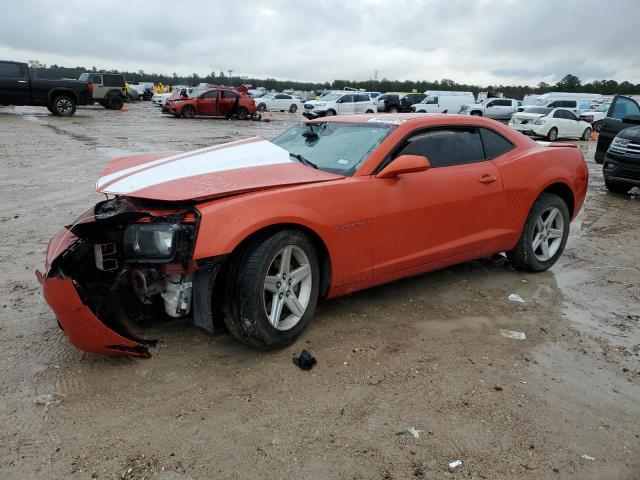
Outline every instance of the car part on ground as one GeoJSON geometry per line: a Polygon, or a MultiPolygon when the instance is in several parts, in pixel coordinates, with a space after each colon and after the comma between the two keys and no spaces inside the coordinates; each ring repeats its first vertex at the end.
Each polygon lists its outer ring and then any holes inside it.
{"type": "Polygon", "coordinates": [[[116,159],[105,168],[97,182],[96,191],[116,197],[100,203],[54,237],[48,247],[44,274],[38,274],[47,300],[72,343],[82,349],[101,354],[147,356],[152,342],[133,332],[146,321],[192,316],[194,324],[211,332],[219,318],[241,342],[273,349],[293,343],[311,321],[318,298],[330,298],[506,250],[515,267],[536,272],[551,267],[563,250],[570,220],[580,211],[586,192],[588,173],[582,154],[574,145],[539,144],[488,118],[411,114],[401,116],[357,115],[315,120],[297,125],[270,142],[256,137],[184,153],[149,153],[116,159]]]}

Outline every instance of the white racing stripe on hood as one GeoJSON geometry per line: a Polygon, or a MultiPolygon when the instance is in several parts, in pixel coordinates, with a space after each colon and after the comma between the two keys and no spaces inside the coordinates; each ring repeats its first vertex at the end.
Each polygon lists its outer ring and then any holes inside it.
{"type": "Polygon", "coordinates": [[[237,169],[293,162],[287,151],[266,140],[253,141],[249,143],[245,140],[217,146],[222,148],[212,149],[212,147],[182,154],[153,161],[102,177],[97,183],[97,189],[104,193],[127,194],[174,180],[195,176],[237,169]]]}

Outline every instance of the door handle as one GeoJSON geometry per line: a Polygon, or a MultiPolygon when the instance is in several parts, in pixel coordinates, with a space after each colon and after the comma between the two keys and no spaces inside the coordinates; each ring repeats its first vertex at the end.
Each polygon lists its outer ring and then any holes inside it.
{"type": "Polygon", "coordinates": [[[497,181],[497,177],[488,175],[483,175],[479,180],[480,183],[487,184],[497,181]]]}
{"type": "Polygon", "coordinates": [[[27,83],[27,81],[25,80],[18,80],[18,83],[27,83]]]}

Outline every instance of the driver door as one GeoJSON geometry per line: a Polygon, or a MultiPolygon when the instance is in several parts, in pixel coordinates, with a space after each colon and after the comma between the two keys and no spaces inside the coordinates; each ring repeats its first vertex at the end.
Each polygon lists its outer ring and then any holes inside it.
{"type": "Polygon", "coordinates": [[[343,96],[337,101],[338,109],[338,114],[344,115],[347,114],[355,114],[355,109],[354,94],[348,94],[343,96]]]}
{"type": "Polygon", "coordinates": [[[197,105],[197,114],[200,115],[211,116],[216,115],[219,92],[218,90],[213,90],[204,93],[198,98],[197,105]]]}
{"type": "Polygon", "coordinates": [[[444,259],[463,255],[482,250],[490,240],[497,238],[502,231],[505,215],[504,193],[500,172],[493,162],[485,158],[484,151],[479,129],[475,127],[446,127],[417,132],[394,154],[394,158],[405,154],[425,156],[431,164],[427,171],[402,174],[394,178],[372,178],[373,232],[373,277],[386,275],[444,259]]]}

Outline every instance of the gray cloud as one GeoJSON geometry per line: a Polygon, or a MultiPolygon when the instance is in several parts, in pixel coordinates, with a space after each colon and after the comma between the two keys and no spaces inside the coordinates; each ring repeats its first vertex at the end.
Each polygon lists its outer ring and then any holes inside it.
{"type": "Polygon", "coordinates": [[[151,2],[100,2],[45,0],[3,4],[0,37],[0,58],[23,60],[34,58],[49,64],[80,65],[154,72],[188,74],[233,69],[236,74],[297,80],[368,79],[378,70],[380,78],[432,80],[450,78],[460,82],[483,84],[536,84],[541,81],[554,82],[571,72],[587,81],[603,77],[640,83],[640,65],[637,61],[639,46],[640,4],[635,0],[618,0],[605,5],[601,0],[540,0],[535,2],[511,0],[413,0],[368,0],[308,2],[247,0],[235,3],[216,1],[173,2],[162,0],[151,2]]]}

